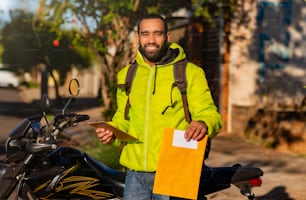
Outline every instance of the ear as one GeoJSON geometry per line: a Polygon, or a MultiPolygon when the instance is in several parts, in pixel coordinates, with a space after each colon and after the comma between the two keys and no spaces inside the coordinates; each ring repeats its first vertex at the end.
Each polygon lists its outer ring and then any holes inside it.
{"type": "Polygon", "coordinates": [[[170,32],[167,32],[166,37],[167,37],[167,41],[170,41],[171,36],[170,38],[170,32]]]}
{"type": "Polygon", "coordinates": [[[135,39],[138,45],[139,41],[139,34],[136,30],[135,33],[135,39]]]}

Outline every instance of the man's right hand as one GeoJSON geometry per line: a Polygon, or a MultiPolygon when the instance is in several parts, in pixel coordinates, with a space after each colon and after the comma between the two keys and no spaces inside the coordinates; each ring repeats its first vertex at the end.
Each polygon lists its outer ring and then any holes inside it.
{"type": "Polygon", "coordinates": [[[108,144],[112,142],[114,138],[114,136],[113,132],[104,128],[96,128],[96,133],[100,141],[104,144],[108,144]]]}

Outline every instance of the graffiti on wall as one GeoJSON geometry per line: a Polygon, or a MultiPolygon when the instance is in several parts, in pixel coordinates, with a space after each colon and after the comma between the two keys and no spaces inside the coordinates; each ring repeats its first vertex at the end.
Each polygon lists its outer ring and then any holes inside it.
{"type": "Polygon", "coordinates": [[[259,74],[261,81],[265,81],[265,74],[266,70],[281,70],[285,68],[286,64],[290,59],[290,52],[289,48],[290,40],[290,36],[289,27],[291,23],[291,16],[292,4],[291,0],[279,2],[266,1],[262,1],[258,3],[257,25],[258,29],[258,60],[260,65],[259,70],[259,74]]]}

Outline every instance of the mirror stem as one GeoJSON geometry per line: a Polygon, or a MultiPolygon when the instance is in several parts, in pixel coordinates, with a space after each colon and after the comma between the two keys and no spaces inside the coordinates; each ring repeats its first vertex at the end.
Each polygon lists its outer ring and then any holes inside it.
{"type": "Polygon", "coordinates": [[[70,97],[68,101],[62,110],[62,114],[64,115],[65,111],[71,102],[72,101],[72,97],[71,99],[70,97]]]}

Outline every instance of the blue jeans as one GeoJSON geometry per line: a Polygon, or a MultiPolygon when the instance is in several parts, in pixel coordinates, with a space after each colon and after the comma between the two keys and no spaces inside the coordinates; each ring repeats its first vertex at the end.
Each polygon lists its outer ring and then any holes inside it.
{"type": "Polygon", "coordinates": [[[147,172],[138,172],[130,170],[127,170],[125,182],[124,196],[124,200],[136,200],[134,199],[141,200],[169,200],[169,197],[167,196],[155,194],[151,193],[153,192],[153,188],[155,173],[147,172]]]}

